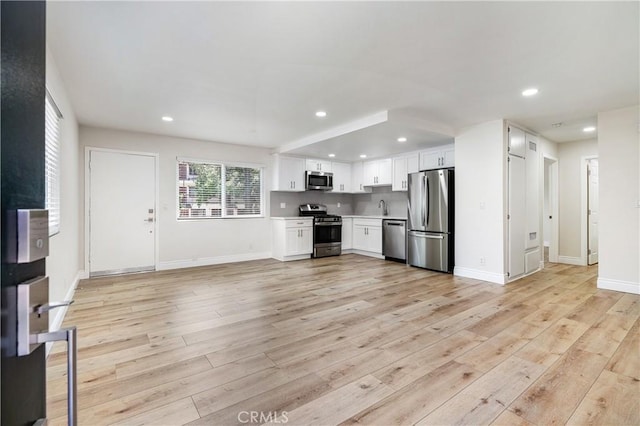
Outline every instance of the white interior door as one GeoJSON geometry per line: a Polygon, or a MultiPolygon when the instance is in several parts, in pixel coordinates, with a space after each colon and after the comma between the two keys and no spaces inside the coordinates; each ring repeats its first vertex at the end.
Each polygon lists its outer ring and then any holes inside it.
{"type": "Polygon", "coordinates": [[[598,223],[599,219],[598,208],[599,197],[598,180],[598,159],[591,159],[588,163],[588,190],[587,194],[588,200],[588,231],[588,264],[591,265],[598,263],[598,223]]]}
{"type": "Polygon", "coordinates": [[[156,167],[156,156],[91,150],[89,163],[90,185],[89,220],[90,246],[89,259],[91,276],[153,270],[155,269],[156,167]]]}
{"type": "Polygon", "coordinates": [[[526,183],[525,162],[523,158],[512,156],[510,154],[508,166],[508,227],[509,237],[508,272],[511,279],[524,274],[525,270],[525,245],[526,215],[525,188],[526,183]]]}

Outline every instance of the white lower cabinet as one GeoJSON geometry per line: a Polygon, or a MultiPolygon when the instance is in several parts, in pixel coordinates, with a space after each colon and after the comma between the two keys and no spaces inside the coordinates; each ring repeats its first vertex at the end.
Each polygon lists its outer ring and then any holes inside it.
{"type": "Polygon", "coordinates": [[[272,239],[273,243],[272,250],[272,257],[283,261],[304,259],[309,257],[313,250],[313,229],[312,218],[272,218],[272,239]]]}
{"type": "Polygon", "coordinates": [[[341,234],[342,240],[342,250],[349,250],[353,248],[353,218],[342,218],[342,236],[341,234]]]}
{"type": "Polygon", "coordinates": [[[353,249],[360,250],[377,254],[382,254],[382,219],[363,219],[353,218],[353,249]]]}

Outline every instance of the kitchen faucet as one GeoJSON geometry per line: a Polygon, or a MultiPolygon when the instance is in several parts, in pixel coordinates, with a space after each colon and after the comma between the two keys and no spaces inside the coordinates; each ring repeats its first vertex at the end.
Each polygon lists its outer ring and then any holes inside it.
{"type": "Polygon", "coordinates": [[[385,201],[382,198],[379,202],[378,207],[383,209],[382,214],[383,216],[387,216],[388,214],[387,206],[385,201]]]}

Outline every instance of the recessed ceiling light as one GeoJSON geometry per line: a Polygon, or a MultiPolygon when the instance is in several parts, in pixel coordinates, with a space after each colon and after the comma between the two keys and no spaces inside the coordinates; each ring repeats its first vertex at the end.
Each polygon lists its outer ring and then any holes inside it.
{"type": "Polygon", "coordinates": [[[174,119],[172,117],[168,116],[163,116],[162,119],[163,121],[168,122],[172,122],[174,119]]]}
{"type": "Polygon", "coordinates": [[[405,137],[399,137],[397,140],[397,141],[403,143],[401,142],[406,142],[407,140],[407,138],[405,137]]]}
{"type": "Polygon", "coordinates": [[[328,154],[328,157],[332,157],[331,158],[335,157],[335,154],[331,153],[332,154],[328,154]]]}
{"type": "Polygon", "coordinates": [[[538,93],[538,89],[536,88],[531,88],[524,90],[522,93],[522,95],[527,97],[530,96],[536,95],[538,93]]]}
{"type": "Polygon", "coordinates": [[[365,158],[368,156],[366,154],[362,154],[361,153],[360,158],[365,158]]]}
{"type": "Polygon", "coordinates": [[[328,114],[324,111],[318,111],[314,114],[318,117],[326,117],[327,115],[328,114]]]}
{"type": "Polygon", "coordinates": [[[594,132],[596,129],[597,128],[593,126],[590,126],[583,128],[583,131],[586,132],[594,132]]]}

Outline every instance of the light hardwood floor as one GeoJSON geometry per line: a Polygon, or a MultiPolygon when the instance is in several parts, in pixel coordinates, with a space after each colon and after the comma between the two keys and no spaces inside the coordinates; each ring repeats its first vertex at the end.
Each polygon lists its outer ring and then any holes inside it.
{"type": "MultiPolygon", "coordinates": [[[[308,425],[474,424],[527,425],[569,424],[640,425],[640,296],[595,289],[597,268],[550,264],[544,271],[504,287],[355,255],[283,263],[270,260],[81,281],[64,324],[78,326],[79,418],[81,425],[121,424],[192,425],[275,424],[308,425]]],[[[66,423],[66,370],[64,346],[56,343],[48,360],[48,416],[55,425],[66,423]]]]}

